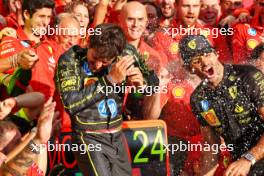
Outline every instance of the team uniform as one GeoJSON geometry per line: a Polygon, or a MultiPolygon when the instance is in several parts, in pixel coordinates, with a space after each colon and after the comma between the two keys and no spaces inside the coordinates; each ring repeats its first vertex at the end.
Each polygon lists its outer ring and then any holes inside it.
{"type": "Polygon", "coordinates": [[[106,80],[106,69],[96,74],[91,72],[89,68],[89,64],[86,57],[87,49],[83,49],[78,46],[74,46],[62,55],[59,60],[56,77],[56,84],[66,111],[70,114],[72,124],[73,136],[73,143],[86,145],[90,144],[95,146],[100,145],[101,147],[99,151],[95,151],[89,150],[84,154],[77,152],[75,154],[79,166],[85,175],[98,175],[102,176],[111,175],[120,175],[125,176],[131,175],[131,168],[122,138],[121,123],[122,125],[122,109],[123,97],[113,92],[107,96],[101,89],[105,90],[106,86],[113,86],[106,80]]]}
{"type": "MultiPolygon", "coordinates": [[[[191,109],[190,104],[190,96],[194,89],[192,85],[189,84],[187,80],[179,82],[180,81],[172,81],[168,86],[168,93],[162,96],[161,101],[161,106],[163,107],[162,114],[161,118],[166,122],[167,126],[168,136],[170,144],[179,144],[180,141],[185,144],[189,143],[194,144],[202,143],[203,139],[200,132],[200,127],[199,123],[194,116],[191,109]]],[[[179,175],[180,170],[182,169],[190,175],[194,175],[194,165],[198,165],[200,156],[200,151],[189,151],[186,154],[183,150],[173,155],[170,155],[171,164],[172,164],[173,175],[179,175]],[[183,164],[185,166],[182,168],[183,164]]]]}
{"type": "MultiPolygon", "coordinates": [[[[54,43],[44,39],[39,43],[37,43],[30,41],[26,35],[21,27],[19,27],[16,32],[17,32],[18,39],[9,37],[4,38],[1,43],[1,49],[2,47],[1,56],[4,58],[8,57],[20,52],[21,51],[26,48],[29,48],[35,50],[36,54],[38,55],[39,59],[35,65],[31,70],[31,78],[29,82],[29,84],[33,90],[33,91],[37,91],[42,93],[45,95],[46,99],[53,96],[54,94],[55,89],[55,85],[53,80],[55,73],[55,69],[57,61],[54,57],[55,53],[55,49],[58,50],[58,47],[54,46],[54,43]]],[[[26,88],[25,86],[24,89],[26,88]]]]}
{"type": "Polygon", "coordinates": [[[250,57],[252,51],[256,46],[262,42],[261,40],[261,36],[264,28],[260,25],[259,21],[259,17],[257,14],[252,20],[251,24],[239,24],[234,27],[234,34],[232,42],[233,55],[234,61],[235,64],[242,63],[247,63],[248,57],[250,57]]]}
{"type": "Polygon", "coordinates": [[[7,22],[6,27],[10,27],[16,29],[20,28],[19,27],[18,20],[17,19],[17,15],[14,13],[10,13],[9,15],[5,17],[6,22],[6,24],[7,22]]]}
{"type": "MultiPolygon", "coordinates": [[[[230,65],[224,65],[224,77],[221,83],[216,89],[211,89],[204,81],[199,85],[191,96],[191,103],[193,111],[202,126],[211,126],[219,135],[223,137],[227,145],[232,144],[234,149],[235,150],[230,151],[234,161],[238,159],[245,153],[257,144],[264,132],[264,123],[257,111],[259,108],[264,106],[264,86],[263,81],[264,77],[263,74],[252,66],[230,65]]],[[[249,175],[264,175],[264,160],[262,159],[253,166],[249,175]]]]}

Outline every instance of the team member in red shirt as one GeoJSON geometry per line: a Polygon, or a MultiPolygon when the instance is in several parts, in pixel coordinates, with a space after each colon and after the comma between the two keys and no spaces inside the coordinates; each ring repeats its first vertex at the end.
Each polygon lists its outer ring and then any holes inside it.
{"type": "MultiPolygon", "coordinates": [[[[181,61],[180,60],[170,66],[169,70],[173,70],[166,82],[162,82],[161,84],[167,84],[167,93],[163,94],[157,94],[154,96],[147,99],[144,103],[144,107],[148,107],[144,109],[144,119],[155,119],[162,118],[166,123],[168,132],[169,144],[176,144],[180,145],[181,143],[185,144],[189,143],[193,144],[197,144],[202,141],[202,137],[200,131],[200,126],[198,122],[192,113],[190,105],[190,98],[191,94],[198,83],[194,83],[183,68],[181,61]]],[[[170,152],[171,175],[180,175],[180,170],[183,170],[181,174],[193,175],[198,173],[199,167],[198,162],[199,164],[200,151],[174,151],[175,153],[170,152]]],[[[168,73],[161,72],[162,75],[168,75],[168,73]]]]}
{"type": "Polygon", "coordinates": [[[232,61],[231,46],[230,42],[226,42],[232,37],[233,33],[233,32],[232,28],[227,28],[229,29],[222,28],[218,25],[221,14],[220,0],[201,0],[201,7],[199,17],[207,26],[209,26],[215,30],[218,29],[217,31],[218,37],[213,39],[218,46],[220,45],[220,48],[217,49],[220,50],[221,56],[221,61],[225,63],[232,63],[232,61]]]}
{"type": "Polygon", "coordinates": [[[162,18],[160,20],[160,27],[171,27],[173,23],[173,21],[176,16],[176,10],[174,4],[175,4],[175,0],[161,0],[163,1],[159,4],[160,10],[161,8],[162,18]]]}
{"type": "Polygon", "coordinates": [[[264,0],[259,0],[257,5],[256,6],[256,13],[252,20],[250,24],[239,24],[235,26],[234,30],[234,34],[232,42],[233,51],[234,63],[245,63],[247,62],[247,58],[251,56],[250,55],[252,51],[259,43],[264,41],[263,39],[264,13],[264,0]]]}
{"type": "MultiPolygon", "coordinates": [[[[129,44],[133,45],[136,48],[140,55],[142,55],[146,62],[146,64],[158,74],[162,68],[162,67],[166,65],[167,61],[165,54],[159,53],[152,48],[146,43],[144,42],[143,38],[143,34],[146,28],[147,22],[147,16],[146,9],[144,5],[138,2],[128,2],[128,3],[124,5],[121,11],[120,16],[119,23],[125,34],[127,40],[129,44]]],[[[135,98],[128,97],[127,106],[130,109],[131,113],[130,115],[134,118],[142,118],[141,113],[140,115],[141,110],[140,105],[143,101],[138,101],[138,99],[133,99],[135,98]]]]}
{"type": "Polygon", "coordinates": [[[16,29],[20,26],[25,24],[24,23],[22,15],[22,1],[20,0],[9,0],[7,5],[8,5],[9,13],[6,17],[5,20],[6,18],[7,23],[7,27],[11,27],[15,29],[16,29]]]}
{"type": "Polygon", "coordinates": [[[208,25],[213,26],[211,27],[216,27],[218,24],[219,19],[221,15],[221,9],[219,0],[201,0],[201,7],[200,11],[199,18],[200,19],[208,25]]]}
{"type": "Polygon", "coordinates": [[[178,60],[178,43],[181,38],[185,35],[190,34],[202,34],[216,47],[219,52],[219,54],[224,56],[228,54],[225,52],[229,50],[226,49],[226,43],[219,43],[215,44],[214,38],[218,37],[218,33],[214,34],[210,27],[204,26],[198,19],[199,14],[200,10],[200,4],[201,6],[200,0],[180,0],[176,1],[176,9],[178,17],[174,23],[173,28],[169,28],[157,33],[153,40],[153,44],[154,48],[165,53],[168,57],[168,62],[175,60],[178,60]]]}
{"type": "MultiPolygon", "coordinates": [[[[51,46],[47,44],[48,42],[45,38],[43,34],[45,33],[50,21],[52,14],[52,10],[54,6],[54,2],[51,0],[28,0],[23,2],[22,9],[25,22],[25,26],[17,28],[17,35],[18,39],[12,38],[3,39],[4,47],[2,44],[2,49],[3,49],[1,53],[6,55],[13,56],[22,50],[16,50],[11,48],[13,47],[11,46],[19,44],[23,49],[29,49],[35,52],[31,57],[38,57],[38,61],[32,69],[32,73],[31,78],[29,85],[31,90],[41,92],[45,95],[46,99],[53,96],[55,88],[53,77],[55,70],[56,62],[54,59],[53,54],[55,53],[51,46]]],[[[18,66],[17,64],[13,66],[18,66]]]]}
{"type": "Polygon", "coordinates": [[[144,55],[146,61],[148,65],[157,71],[161,68],[161,66],[166,64],[167,60],[166,61],[166,56],[161,54],[156,51],[143,41],[142,37],[147,25],[147,16],[146,9],[144,5],[138,2],[129,2],[123,6],[120,16],[119,23],[121,27],[125,33],[128,43],[132,45],[138,50],[141,55],[144,55]]]}

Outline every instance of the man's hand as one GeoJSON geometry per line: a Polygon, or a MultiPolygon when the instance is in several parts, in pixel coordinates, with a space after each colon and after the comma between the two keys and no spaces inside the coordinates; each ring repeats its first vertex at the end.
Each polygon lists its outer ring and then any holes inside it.
{"type": "Polygon", "coordinates": [[[55,108],[56,104],[55,102],[52,102],[52,98],[51,98],[45,103],[39,118],[38,120],[37,129],[36,140],[43,144],[47,142],[49,139],[51,135],[52,130],[52,126],[54,115],[55,108]]]}
{"type": "Polygon", "coordinates": [[[219,25],[223,27],[224,26],[227,24],[230,28],[235,21],[236,19],[234,16],[230,15],[226,17],[219,22],[219,25]]]}
{"type": "Polygon", "coordinates": [[[252,18],[248,13],[241,13],[238,18],[238,19],[240,23],[249,23],[252,18]]]}
{"type": "Polygon", "coordinates": [[[12,110],[16,105],[16,100],[13,98],[9,98],[5,100],[0,103],[0,120],[4,119],[12,110]]]}
{"type": "Polygon", "coordinates": [[[0,31],[0,41],[4,36],[8,36],[12,37],[17,38],[17,34],[15,29],[8,27],[5,28],[0,31]]]}
{"type": "Polygon", "coordinates": [[[37,54],[32,50],[24,49],[26,50],[24,50],[18,54],[18,62],[20,66],[24,69],[31,69],[35,64],[38,60],[39,59],[37,54]]]}
{"type": "Polygon", "coordinates": [[[129,85],[136,86],[136,87],[140,86],[142,87],[144,83],[143,80],[144,82],[143,76],[139,68],[137,67],[131,66],[133,67],[131,67],[127,70],[127,74],[128,78],[127,80],[129,85]]]}
{"type": "Polygon", "coordinates": [[[250,161],[247,160],[243,158],[242,158],[238,160],[229,165],[229,166],[224,174],[224,176],[247,176],[248,172],[249,173],[251,165],[250,161]]]}
{"type": "Polygon", "coordinates": [[[132,56],[127,56],[129,55],[125,56],[117,62],[113,64],[111,69],[109,75],[111,79],[112,80],[108,80],[111,82],[118,83],[116,84],[120,83],[125,80],[125,79],[127,75],[127,71],[130,66],[134,63],[134,60],[132,56]]]}

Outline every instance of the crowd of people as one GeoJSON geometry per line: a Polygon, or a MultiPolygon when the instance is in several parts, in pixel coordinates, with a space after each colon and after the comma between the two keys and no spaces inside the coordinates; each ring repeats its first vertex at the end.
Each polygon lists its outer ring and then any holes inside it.
{"type": "Polygon", "coordinates": [[[47,148],[43,147],[50,138],[65,132],[71,132],[73,144],[100,146],[101,151],[88,151],[84,154],[79,151],[73,152],[79,167],[83,175],[108,176],[127,176],[134,174],[127,154],[122,125],[122,121],[163,119],[167,124],[168,144],[205,144],[225,146],[218,151],[192,150],[169,152],[170,166],[170,175],[189,176],[195,175],[236,176],[264,176],[264,0],[245,1],[241,0],[86,0],[0,0],[0,153],[0,175],[48,175],[47,162],[47,148]],[[231,151],[227,146],[232,146],[231,151]]]}

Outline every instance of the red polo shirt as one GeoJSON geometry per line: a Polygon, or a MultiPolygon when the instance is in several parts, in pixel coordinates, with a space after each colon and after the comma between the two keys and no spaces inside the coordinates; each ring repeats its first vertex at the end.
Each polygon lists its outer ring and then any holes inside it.
{"type": "Polygon", "coordinates": [[[47,40],[43,39],[40,44],[37,44],[33,42],[28,42],[28,46],[23,45],[24,40],[25,41],[29,41],[28,37],[26,35],[21,27],[19,27],[16,32],[17,32],[18,39],[7,37],[3,39],[2,43],[4,43],[5,44],[0,47],[4,48],[8,46],[11,48],[15,48],[16,49],[5,50],[4,54],[6,55],[4,56],[10,56],[21,51],[25,48],[29,48],[35,50],[39,58],[39,60],[32,69],[32,76],[31,80],[29,84],[32,87],[33,91],[38,91],[44,94],[46,98],[47,99],[53,96],[55,88],[55,85],[53,79],[55,72],[55,67],[57,62],[54,58],[55,51],[57,51],[58,47],[56,46],[51,42],[47,40]]]}
{"type": "Polygon", "coordinates": [[[158,52],[147,44],[143,39],[141,39],[139,45],[138,49],[140,53],[143,57],[145,60],[147,65],[157,73],[159,73],[160,69],[166,65],[167,63],[167,56],[162,52],[158,52]]]}
{"type": "Polygon", "coordinates": [[[234,27],[234,34],[232,42],[233,53],[234,63],[238,64],[241,63],[245,63],[247,62],[247,58],[250,57],[252,51],[260,42],[261,44],[261,35],[263,31],[264,28],[260,25],[259,21],[259,17],[257,14],[252,20],[251,24],[239,24],[234,27]]]}
{"type": "Polygon", "coordinates": [[[7,27],[10,27],[16,29],[20,26],[19,25],[17,21],[17,15],[14,13],[9,14],[7,17],[5,17],[7,23],[7,27]]]}

